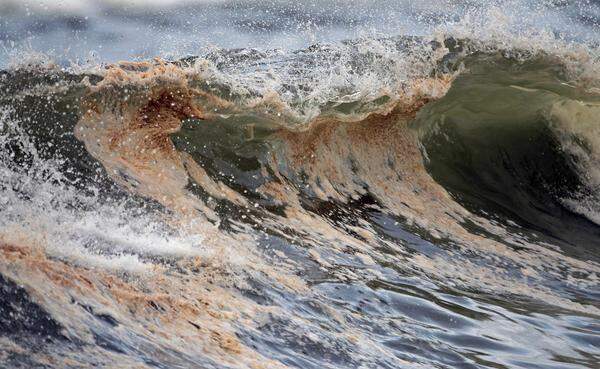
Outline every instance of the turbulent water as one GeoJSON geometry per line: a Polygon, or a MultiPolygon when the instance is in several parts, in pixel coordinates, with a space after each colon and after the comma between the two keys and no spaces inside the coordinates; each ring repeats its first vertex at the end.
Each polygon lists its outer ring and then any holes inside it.
{"type": "MultiPolygon", "coordinates": [[[[131,54],[106,54],[107,63],[66,65],[64,61],[10,46],[0,76],[0,368],[600,368],[600,74],[599,27],[592,15],[598,4],[587,2],[587,18],[568,23],[577,8],[566,2],[546,7],[545,27],[514,29],[527,16],[510,20],[504,7],[464,14],[462,7],[443,17],[434,14],[406,19],[422,28],[356,38],[345,37],[355,29],[340,25],[365,8],[388,12],[392,3],[365,4],[319,19],[307,7],[305,20],[320,19],[329,41],[291,48],[210,48],[190,56],[117,62],[110,59],[131,54]],[[562,36],[559,25],[578,32],[562,36]]],[[[257,2],[244,8],[229,2],[211,2],[206,9],[243,15],[248,9],[286,9],[287,5],[257,2]]],[[[10,25],[25,23],[17,3],[6,2],[2,38],[14,37],[10,25]]],[[[269,34],[275,44],[294,26],[282,21],[285,26],[269,34]]],[[[57,35],[41,34],[33,39],[50,41],[57,35]]],[[[185,19],[193,7],[172,19],[185,19]]],[[[356,19],[367,27],[373,19],[356,19]]]]}

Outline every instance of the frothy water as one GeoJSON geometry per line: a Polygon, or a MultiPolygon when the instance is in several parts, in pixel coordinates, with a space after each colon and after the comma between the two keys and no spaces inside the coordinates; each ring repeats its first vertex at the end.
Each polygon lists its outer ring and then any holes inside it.
{"type": "Polygon", "coordinates": [[[576,39],[597,44],[599,40],[597,31],[600,7],[596,1],[520,0],[467,1],[446,0],[440,1],[425,1],[359,0],[350,4],[342,0],[304,0],[292,2],[281,0],[189,0],[155,1],[81,0],[70,1],[30,0],[20,1],[2,0],[0,6],[0,63],[5,65],[13,59],[21,60],[23,53],[42,53],[65,65],[73,63],[78,65],[125,60],[142,60],[158,56],[175,59],[203,54],[215,49],[250,48],[292,51],[318,43],[328,43],[357,38],[378,38],[399,35],[429,36],[440,28],[468,25],[468,29],[481,35],[491,34],[502,25],[510,30],[510,36],[520,33],[530,39],[539,37],[539,31],[570,40],[576,39]]]}
{"type": "Polygon", "coordinates": [[[0,367],[250,368],[596,368],[600,360],[600,227],[600,150],[597,127],[600,104],[597,3],[593,2],[354,2],[351,7],[342,1],[268,2],[201,1],[143,2],[96,1],[27,3],[3,1],[0,22],[4,70],[0,78],[0,367]],[[70,50],[62,50],[63,35],[69,35],[70,50]]]}

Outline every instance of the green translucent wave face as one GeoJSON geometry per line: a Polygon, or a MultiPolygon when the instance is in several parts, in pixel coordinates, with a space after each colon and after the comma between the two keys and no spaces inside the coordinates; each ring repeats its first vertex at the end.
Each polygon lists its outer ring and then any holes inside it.
{"type": "MultiPolygon", "coordinates": [[[[522,62],[504,56],[477,53],[464,60],[465,71],[456,79],[446,96],[424,106],[410,126],[418,132],[424,158],[430,175],[468,209],[486,218],[495,219],[516,232],[523,232],[532,237],[563,246],[566,252],[584,259],[595,258],[593,250],[600,233],[598,226],[565,203],[569,201],[591,201],[594,209],[597,196],[585,173],[593,161],[582,163],[583,157],[594,151],[593,132],[587,135],[585,129],[572,132],[557,122],[552,108],[564,104],[578,105],[573,116],[587,116],[582,123],[593,127],[595,123],[590,109],[597,109],[600,97],[577,87],[571,82],[563,64],[544,56],[522,62]]],[[[266,175],[260,168],[269,168],[268,159],[271,152],[278,150],[277,126],[258,115],[235,116],[231,115],[205,122],[194,120],[184,122],[182,130],[171,137],[179,150],[190,153],[212,177],[223,181],[240,193],[251,194],[257,187],[275,179],[271,174],[266,175]]],[[[353,114],[364,108],[359,101],[324,110],[324,114],[347,113],[353,114]]],[[[465,225],[475,232],[487,232],[472,225],[465,225]]],[[[293,180],[301,187],[301,176],[293,180]]]]}
{"type": "Polygon", "coordinates": [[[596,243],[600,232],[595,224],[565,206],[565,200],[594,197],[593,188],[589,188],[581,157],[565,146],[577,147],[579,153],[591,153],[594,137],[586,137],[585,130],[578,132],[557,132],[558,127],[551,112],[553,107],[565,103],[577,102],[580,110],[574,114],[591,115],[584,110],[596,108],[600,98],[568,84],[565,70],[551,60],[543,58],[521,63],[493,56],[466,60],[467,71],[456,80],[446,96],[426,106],[419,114],[413,125],[419,132],[428,169],[435,180],[448,189],[454,197],[469,209],[485,216],[490,215],[507,224],[524,226],[534,235],[545,237],[564,246],[577,257],[594,258],[592,245],[596,243]]]}

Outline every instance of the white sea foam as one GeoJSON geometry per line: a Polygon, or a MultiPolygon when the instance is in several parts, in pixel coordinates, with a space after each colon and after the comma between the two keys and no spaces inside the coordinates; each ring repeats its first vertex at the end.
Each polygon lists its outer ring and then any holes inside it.
{"type": "Polygon", "coordinates": [[[215,252],[203,246],[204,238],[199,234],[190,235],[174,232],[158,217],[149,213],[142,208],[130,208],[126,203],[115,201],[102,202],[97,196],[83,194],[57,169],[62,164],[60,159],[45,159],[40,156],[32,139],[19,127],[19,123],[10,119],[8,111],[3,111],[0,117],[0,147],[4,147],[0,154],[0,241],[21,246],[42,248],[51,256],[70,259],[87,266],[134,272],[150,270],[155,266],[154,257],[176,260],[201,256],[210,256],[215,252]],[[20,155],[32,156],[31,166],[26,169],[11,163],[15,153],[7,148],[9,144],[20,148],[20,155]]]}
{"type": "Polygon", "coordinates": [[[563,150],[574,158],[581,178],[585,186],[579,193],[575,193],[572,197],[562,200],[570,209],[586,217],[600,226],[600,120],[600,104],[596,103],[573,100],[558,101],[553,105],[548,115],[551,122],[551,126],[561,143],[563,150]]]}

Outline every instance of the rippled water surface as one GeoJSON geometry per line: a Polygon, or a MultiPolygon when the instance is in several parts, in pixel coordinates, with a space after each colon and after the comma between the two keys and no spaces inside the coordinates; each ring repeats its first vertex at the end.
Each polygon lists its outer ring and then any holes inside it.
{"type": "Polygon", "coordinates": [[[0,221],[0,368],[600,368],[600,102],[599,3],[592,1],[301,1],[92,1],[0,1],[0,221]]]}

